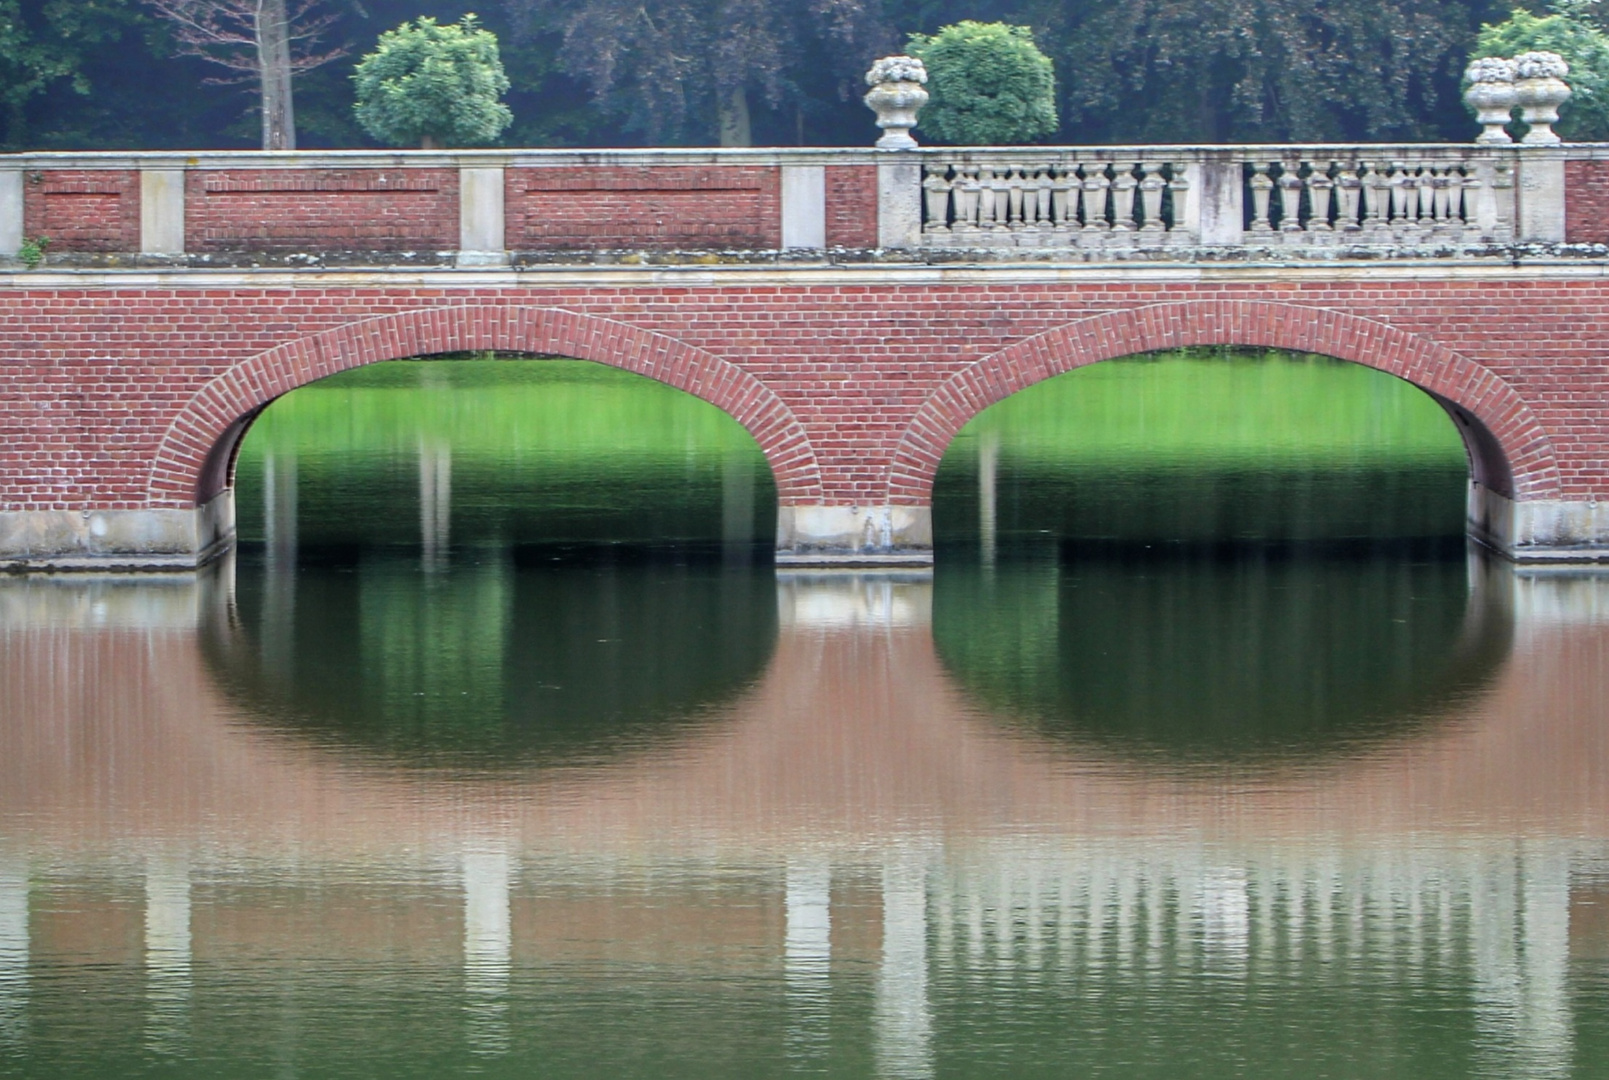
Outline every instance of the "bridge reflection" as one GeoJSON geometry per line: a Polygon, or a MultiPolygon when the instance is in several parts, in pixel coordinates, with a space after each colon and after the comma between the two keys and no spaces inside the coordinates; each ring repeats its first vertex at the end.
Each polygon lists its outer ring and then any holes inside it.
{"type": "MultiPolygon", "coordinates": [[[[36,972],[85,965],[140,973],[138,1027],[156,1053],[182,1046],[216,964],[272,954],[348,971],[400,949],[419,970],[452,974],[454,1010],[397,1014],[435,1036],[452,1028],[473,1054],[513,1054],[520,1046],[521,1002],[537,994],[589,994],[588,965],[628,961],[726,981],[778,973],[789,1060],[819,1063],[847,1007],[836,984],[870,970],[869,1039],[880,1075],[932,1076],[943,1032],[960,1020],[988,1031],[1031,1029],[1063,1063],[1101,1059],[1160,1018],[1186,1034],[1216,1025],[1218,1046],[1252,1034],[1267,1014],[1244,1007],[1254,982],[1280,979],[1313,1037],[1285,1063],[1321,1069],[1327,1046],[1386,1057],[1389,1047],[1356,1047],[1359,1025],[1399,1025],[1423,986],[1463,986],[1476,1032],[1470,1071],[1563,1076],[1581,1057],[1568,980],[1571,957],[1609,952],[1601,921],[1589,918],[1609,854],[1608,593],[1593,579],[1525,578],[1473,563],[1471,600],[1434,621],[1457,657],[1478,657],[1485,674],[1411,706],[1436,720],[1262,773],[1161,769],[1099,740],[1058,741],[1001,720],[948,672],[933,644],[934,586],[919,578],[782,576],[773,597],[774,647],[744,689],[722,682],[703,723],[545,769],[421,771],[287,723],[271,687],[238,679],[212,634],[229,625],[251,647],[252,601],[220,572],[198,586],[12,580],[0,592],[0,1039],[42,1040],[27,1023],[56,993],[36,972]],[[1106,1008],[1204,974],[1221,990],[1202,1016],[1106,1008]],[[1067,1018],[1082,1009],[1110,1020],[1068,1042],[1067,1018]],[[40,903],[77,889],[84,903],[40,903]]],[[[335,618],[322,650],[355,633],[350,615],[335,618]]],[[[351,1032],[357,1046],[404,1032],[351,1032]]]]}

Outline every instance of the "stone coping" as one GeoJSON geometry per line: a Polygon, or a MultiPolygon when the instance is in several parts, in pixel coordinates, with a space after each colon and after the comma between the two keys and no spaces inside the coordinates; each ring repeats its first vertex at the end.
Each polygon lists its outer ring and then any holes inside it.
{"type": "Polygon", "coordinates": [[[754,148],[680,148],[393,150],[364,149],[283,151],[227,150],[160,151],[55,151],[0,154],[0,169],[289,169],[553,167],[702,166],[876,165],[893,161],[984,157],[1045,158],[1070,155],[1169,160],[1199,160],[1233,158],[1414,155],[1550,157],[1572,160],[1609,160],[1609,143],[1586,143],[1545,146],[1508,145],[1480,146],[1470,143],[1297,143],[1289,144],[1159,145],[967,147],[934,146],[903,150],[848,147],[754,148]]]}

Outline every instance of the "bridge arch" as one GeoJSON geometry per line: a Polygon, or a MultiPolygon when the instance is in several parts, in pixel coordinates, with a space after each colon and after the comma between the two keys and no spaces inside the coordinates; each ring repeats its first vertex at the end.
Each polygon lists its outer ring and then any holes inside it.
{"type": "Polygon", "coordinates": [[[1165,303],[1102,314],[1069,323],[988,355],[948,379],[928,397],[902,435],[889,468],[889,503],[896,505],[928,505],[938,465],[951,441],[966,423],[987,407],[1041,381],[1099,361],[1192,346],[1244,346],[1324,355],[1368,366],[1402,378],[1430,394],[1449,413],[1465,442],[1475,482],[1515,501],[1559,497],[1560,473],[1552,444],[1528,405],[1513,388],[1481,365],[1434,341],[1379,322],[1319,307],[1256,301],[1198,301],[1165,303]]]}
{"type": "Polygon", "coordinates": [[[669,337],[615,321],[554,308],[454,305],[395,313],[355,322],[291,341],[237,363],[195,392],[168,429],[148,475],[147,498],[152,507],[188,508],[205,504],[229,486],[232,461],[247,428],[268,404],[289,391],[338,372],[381,361],[453,352],[493,351],[549,354],[597,362],[637,373],[692,394],[731,415],[755,438],[775,475],[779,504],[819,501],[822,485],[816,457],[804,428],[782,400],[754,376],[712,354],[669,337]]]}

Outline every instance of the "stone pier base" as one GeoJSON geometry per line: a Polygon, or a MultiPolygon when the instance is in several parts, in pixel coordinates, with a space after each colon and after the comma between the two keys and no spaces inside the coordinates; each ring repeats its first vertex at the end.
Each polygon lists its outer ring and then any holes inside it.
{"type": "Polygon", "coordinates": [[[227,490],[197,509],[0,511],[0,571],[18,572],[47,571],[187,571],[201,566],[232,546],[235,534],[234,494],[227,490]]]}
{"type": "MultiPolygon", "coordinates": [[[[236,534],[233,495],[227,491],[197,509],[0,511],[0,572],[65,571],[180,571],[196,569],[231,548],[236,534]]],[[[933,565],[931,509],[917,506],[794,506],[779,507],[776,562],[779,567],[924,567],[933,565]]],[[[1468,529],[1474,539],[1521,565],[1576,564],[1609,566],[1609,503],[1544,500],[1515,501],[1475,484],[1468,502],[1468,529]]]]}
{"type": "Polygon", "coordinates": [[[1515,501],[1476,484],[1471,489],[1468,504],[1468,529],[1471,536],[1518,564],[1609,564],[1609,504],[1555,500],[1515,501]]]}
{"type": "Polygon", "coordinates": [[[858,567],[931,566],[933,559],[932,520],[930,507],[908,506],[868,506],[797,505],[779,507],[776,562],[779,567],[858,567]]]}

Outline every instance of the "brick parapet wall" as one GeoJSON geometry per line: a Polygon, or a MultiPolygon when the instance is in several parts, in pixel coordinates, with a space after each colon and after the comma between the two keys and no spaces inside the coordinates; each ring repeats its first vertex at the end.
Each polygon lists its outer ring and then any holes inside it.
{"type": "Polygon", "coordinates": [[[877,504],[890,499],[891,467],[905,461],[892,493],[899,502],[921,502],[934,465],[908,449],[937,402],[955,426],[999,396],[1079,360],[1202,339],[1308,348],[1379,366],[1436,390],[1482,417],[1507,443],[1522,498],[1609,499],[1609,366],[1603,362],[1602,328],[1609,323],[1609,283],[1594,281],[1394,281],[1017,283],[974,280],[929,284],[536,285],[455,289],[441,286],[13,289],[0,291],[0,318],[6,327],[0,366],[0,509],[132,508],[184,504],[194,493],[206,448],[240,412],[298,384],[353,363],[453,349],[489,348],[559,353],[624,366],[683,387],[743,418],[771,457],[784,501],[877,504]],[[983,390],[954,380],[984,376],[983,390]]]}
{"type": "Polygon", "coordinates": [[[417,250],[438,251],[456,249],[459,236],[459,172],[455,169],[415,169],[193,170],[186,175],[185,250],[202,254],[242,251],[327,253],[331,251],[394,252],[417,250]]]}
{"type": "Polygon", "coordinates": [[[621,168],[509,168],[505,174],[505,215],[507,246],[511,251],[595,249],[652,250],[775,250],[781,246],[780,169],[766,166],[648,166],[621,168]]]}
{"type": "Polygon", "coordinates": [[[1565,162],[1566,220],[1566,240],[1571,243],[1609,243],[1609,160],[1573,160],[1565,162]]]}
{"type": "Polygon", "coordinates": [[[52,252],[100,254],[138,251],[140,246],[140,183],[138,170],[31,170],[24,173],[24,235],[48,240],[52,252]]]}
{"type": "Polygon", "coordinates": [[[828,247],[866,250],[878,247],[878,187],[876,166],[853,165],[849,166],[830,166],[826,168],[826,242],[828,247]]]}

